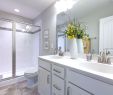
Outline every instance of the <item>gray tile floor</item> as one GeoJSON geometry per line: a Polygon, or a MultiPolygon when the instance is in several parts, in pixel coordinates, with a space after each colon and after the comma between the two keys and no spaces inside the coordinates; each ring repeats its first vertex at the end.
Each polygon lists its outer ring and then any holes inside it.
{"type": "Polygon", "coordinates": [[[21,82],[14,84],[6,86],[0,88],[0,95],[38,95],[37,92],[38,94],[37,86],[36,86],[32,88],[28,88],[27,86],[27,82],[26,81],[22,81],[24,82],[21,82]]]}

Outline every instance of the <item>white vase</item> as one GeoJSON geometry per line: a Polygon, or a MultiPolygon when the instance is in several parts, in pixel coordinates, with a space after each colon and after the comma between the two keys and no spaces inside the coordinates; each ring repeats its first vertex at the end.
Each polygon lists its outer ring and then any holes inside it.
{"type": "Polygon", "coordinates": [[[72,59],[76,59],[78,57],[78,53],[77,44],[76,38],[68,40],[70,41],[70,55],[72,59]]]}
{"type": "Polygon", "coordinates": [[[82,39],[77,39],[77,43],[78,51],[79,54],[84,54],[84,50],[83,41],[82,39]]]}

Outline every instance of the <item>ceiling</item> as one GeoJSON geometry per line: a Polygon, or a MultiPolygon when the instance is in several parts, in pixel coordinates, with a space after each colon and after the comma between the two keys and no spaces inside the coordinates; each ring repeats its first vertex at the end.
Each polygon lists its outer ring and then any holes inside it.
{"type": "Polygon", "coordinates": [[[47,8],[53,3],[56,1],[54,0],[0,0],[0,10],[3,11],[10,13],[12,13],[16,15],[22,16],[30,19],[34,19],[35,18],[47,8]],[[15,8],[20,10],[19,14],[18,12],[17,14],[14,10],[15,8]]]}

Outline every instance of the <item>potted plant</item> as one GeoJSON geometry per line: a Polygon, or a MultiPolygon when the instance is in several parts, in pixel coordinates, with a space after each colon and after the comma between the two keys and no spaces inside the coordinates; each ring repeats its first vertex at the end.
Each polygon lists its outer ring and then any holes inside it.
{"type": "Polygon", "coordinates": [[[65,32],[65,35],[66,33],[68,40],[69,38],[70,44],[70,54],[72,59],[76,59],[78,55],[78,51],[76,39],[77,37],[77,26],[72,22],[70,23],[69,23],[65,32]]]}

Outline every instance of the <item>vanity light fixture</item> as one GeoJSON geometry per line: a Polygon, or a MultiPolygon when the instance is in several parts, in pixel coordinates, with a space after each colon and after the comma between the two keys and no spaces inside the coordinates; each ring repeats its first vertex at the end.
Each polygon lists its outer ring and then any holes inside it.
{"type": "Polygon", "coordinates": [[[18,13],[20,12],[20,10],[15,8],[14,11],[18,13]]]}
{"type": "Polygon", "coordinates": [[[65,0],[57,0],[55,6],[57,10],[59,13],[67,10],[67,7],[65,3],[65,0]]]}
{"type": "Polygon", "coordinates": [[[80,0],[57,0],[55,6],[58,11],[58,12],[62,12],[65,11],[63,12],[67,11],[67,10],[72,8],[74,4],[78,2],[80,0]]]}

